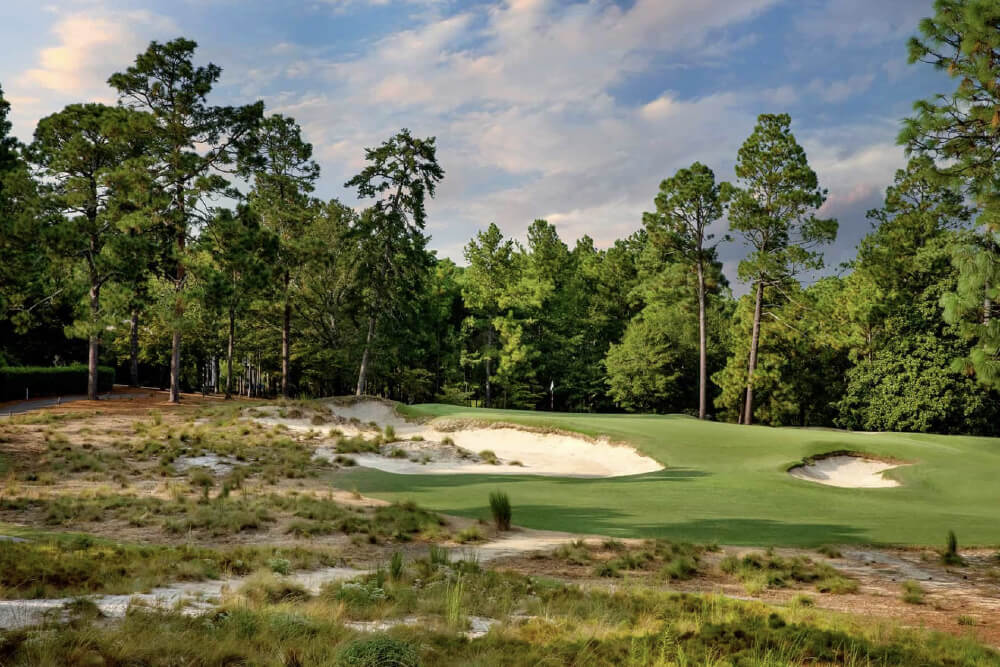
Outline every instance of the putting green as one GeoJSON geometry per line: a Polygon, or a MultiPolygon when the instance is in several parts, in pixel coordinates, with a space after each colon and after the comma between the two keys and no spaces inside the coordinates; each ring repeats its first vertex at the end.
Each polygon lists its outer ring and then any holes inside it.
{"type": "Polygon", "coordinates": [[[943,544],[948,530],[956,531],[961,546],[1000,545],[1000,438],[987,438],[894,433],[872,434],[820,429],[775,428],[704,422],[685,416],[599,415],[472,409],[434,404],[405,407],[408,415],[503,421],[538,427],[550,427],[626,441],[667,466],[660,472],[609,479],[578,479],[499,475],[398,475],[360,468],[338,474],[337,485],[389,500],[411,499],[437,511],[486,519],[488,492],[501,488],[510,495],[516,524],[534,528],[629,537],[655,537],[727,544],[810,546],[828,543],[943,544]],[[857,489],[832,487],[792,478],[785,470],[805,457],[840,450],[853,450],[915,463],[885,473],[903,484],[894,488],[857,489]]]}

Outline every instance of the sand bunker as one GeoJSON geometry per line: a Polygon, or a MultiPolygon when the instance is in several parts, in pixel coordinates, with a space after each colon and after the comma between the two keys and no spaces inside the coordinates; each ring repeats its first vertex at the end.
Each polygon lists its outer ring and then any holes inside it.
{"type": "Polygon", "coordinates": [[[793,467],[788,471],[791,476],[807,481],[833,486],[849,488],[883,488],[900,486],[900,482],[884,477],[882,473],[901,466],[903,464],[844,454],[815,459],[807,464],[793,467]]]}
{"type": "MultiPolygon", "coordinates": [[[[381,445],[378,453],[345,453],[355,464],[398,474],[524,474],[569,477],[615,477],[654,472],[664,468],[657,461],[641,454],[631,447],[612,443],[606,439],[591,440],[581,436],[535,431],[510,425],[464,427],[461,421],[436,420],[425,423],[411,422],[396,412],[392,404],[376,400],[364,400],[346,404],[331,402],[326,404],[336,422],[322,427],[323,432],[332,429],[348,437],[374,438],[377,433],[371,423],[382,429],[392,425],[396,440],[381,445]]],[[[257,422],[273,425],[281,424],[292,430],[305,431],[318,429],[310,418],[282,419],[269,409],[266,416],[257,416],[257,422]]],[[[329,443],[316,448],[316,457],[332,461],[337,457],[336,445],[329,443]]]]}

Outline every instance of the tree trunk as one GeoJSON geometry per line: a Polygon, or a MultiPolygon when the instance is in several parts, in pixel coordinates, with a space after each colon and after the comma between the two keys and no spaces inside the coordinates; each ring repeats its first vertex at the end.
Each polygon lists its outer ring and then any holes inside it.
{"type": "Polygon", "coordinates": [[[748,425],[752,424],[753,412],[753,377],[757,362],[757,357],[762,309],[762,300],[764,287],[762,282],[758,282],[756,293],[751,345],[749,359],[746,399],[744,414],[744,424],[748,425]]]}
{"type": "Polygon", "coordinates": [[[699,258],[697,265],[699,321],[699,418],[703,421],[706,417],[707,385],[707,353],[705,287],[703,264],[699,258]]]}
{"type": "Polygon", "coordinates": [[[368,367],[371,343],[374,335],[375,323],[375,316],[369,317],[369,326],[361,363],[359,371],[358,381],[356,389],[356,395],[361,396],[365,393],[366,385],[366,378],[368,367]]]}
{"type": "Polygon", "coordinates": [[[176,232],[177,263],[176,270],[176,282],[175,289],[177,293],[175,297],[174,313],[176,321],[172,335],[171,362],[170,367],[170,403],[180,403],[181,342],[180,320],[183,315],[184,307],[180,293],[182,289],[185,276],[185,268],[183,262],[183,255],[186,243],[186,212],[184,208],[183,187],[182,183],[176,183],[176,201],[182,221],[177,227],[176,232]]]}
{"type": "Polygon", "coordinates": [[[130,329],[130,378],[132,387],[139,387],[138,357],[139,350],[138,337],[139,312],[137,307],[133,307],[131,314],[130,329]]]}
{"type": "Polygon", "coordinates": [[[987,326],[990,324],[992,312],[992,300],[988,295],[991,288],[989,282],[987,281],[984,286],[985,288],[986,296],[984,296],[983,313],[983,325],[987,326]]]}
{"type": "MultiPolygon", "coordinates": [[[[88,400],[98,400],[98,368],[99,336],[96,329],[92,329],[89,335],[88,356],[88,388],[87,390],[88,400]]],[[[89,292],[90,302],[91,326],[96,327],[99,315],[99,299],[100,287],[96,285],[92,285],[89,292]]]]}
{"type": "Polygon", "coordinates": [[[233,370],[234,341],[235,329],[235,314],[233,309],[229,310],[229,324],[227,342],[227,373],[225,393],[225,399],[228,400],[232,398],[233,370]]]}
{"type": "Polygon", "coordinates": [[[290,363],[290,334],[291,312],[291,305],[288,294],[288,290],[290,277],[287,270],[284,277],[285,287],[285,298],[283,316],[282,339],[282,367],[281,388],[282,396],[288,399],[290,389],[289,385],[290,363]]]}
{"type": "Polygon", "coordinates": [[[492,326],[490,323],[487,333],[487,354],[485,360],[485,403],[484,407],[488,408],[491,407],[491,358],[490,356],[493,343],[493,335],[492,326]]]}

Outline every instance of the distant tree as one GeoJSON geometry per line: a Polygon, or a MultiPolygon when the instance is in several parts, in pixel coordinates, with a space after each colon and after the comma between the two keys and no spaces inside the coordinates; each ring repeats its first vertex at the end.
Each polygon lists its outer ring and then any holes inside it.
{"type": "Polygon", "coordinates": [[[199,239],[206,255],[204,264],[200,267],[206,304],[211,308],[220,308],[227,315],[226,355],[227,371],[224,396],[228,399],[232,396],[236,320],[238,315],[242,315],[252,299],[263,291],[273,275],[275,261],[278,254],[278,241],[275,235],[262,227],[256,212],[248,206],[242,204],[235,213],[228,209],[221,209],[207,226],[199,239]]]}
{"type": "Polygon", "coordinates": [[[792,280],[801,270],[822,268],[822,255],[815,248],[836,238],[837,221],[817,218],[815,214],[825,200],[825,191],[819,188],[816,174],[809,166],[805,152],[796,140],[790,129],[791,118],[786,114],[761,114],[753,132],[740,148],[735,169],[739,186],[726,193],[731,202],[729,216],[732,230],[741,234],[751,249],[750,255],[739,264],[739,277],[754,285],[754,309],[746,381],[746,397],[742,423],[751,424],[753,420],[754,373],[756,368],[765,290],[769,287],[776,289],[792,280]]]}
{"type": "Polygon", "coordinates": [[[1000,18],[1000,5],[993,0],[935,0],[935,15],[920,22],[921,37],[912,37],[909,43],[909,61],[930,63],[960,82],[953,92],[918,101],[914,106],[915,115],[905,120],[899,139],[910,153],[928,156],[935,161],[930,173],[941,181],[963,188],[979,207],[980,238],[955,246],[955,262],[961,273],[955,290],[941,296],[946,319],[960,326],[963,336],[976,343],[965,358],[957,360],[958,365],[969,367],[986,386],[1000,389],[1000,318],[994,313],[1000,294],[1000,126],[1000,18]]]}
{"type": "Polygon", "coordinates": [[[177,403],[180,399],[181,347],[187,244],[194,227],[206,222],[211,214],[205,204],[206,198],[232,192],[231,186],[221,171],[232,167],[248,147],[248,139],[261,119],[263,108],[262,102],[238,107],[217,107],[207,105],[207,97],[222,72],[217,65],[195,66],[192,61],[197,45],[194,41],[179,38],[163,44],[153,41],[126,71],[113,74],[107,82],[118,92],[122,105],[149,112],[154,119],[156,140],[148,152],[156,163],[155,183],[160,193],[150,213],[170,228],[175,240],[173,262],[174,302],[171,329],[170,400],[177,403]]]}
{"type": "Polygon", "coordinates": [[[484,405],[489,408],[492,404],[492,381],[499,354],[496,341],[496,321],[501,315],[505,296],[510,284],[515,278],[514,242],[504,238],[498,226],[492,222],[485,231],[478,232],[475,238],[466,245],[464,253],[468,266],[464,276],[462,295],[471,313],[464,326],[471,332],[481,332],[484,340],[478,351],[466,356],[469,364],[482,364],[484,369],[484,405]]]}
{"type": "Polygon", "coordinates": [[[367,264],[370,268],[365,300],[368,324],[356,388],[357,396],[365,393],[370,356],[379,317],[407,303],[406,296],[418,288],[430,265],[425,249],[426,197],[434,197],[437,184],[444,178],[444,171],[437,162],[435,138],[415,138],[406,128],[377,147],[365,149],[366,167],[346,183],[344,187],[356,187],[359,199],[376,199],[375,203],[361,220],[359,227],[368,239],[364,249],[367,264]]]}
{"type": "Polygon", "coordinates": [[[291,388],[290,377],[292,305],[292,281],[302,263],[301,240],[312,216],[317,209],[308,198],[320,173],[319,165],[312,159],[312,145],[302,139],[300,126],[291,118],[277,114],[265,117],[255,134],[255,149],[244,162],[241,171],[255,182],[249,198],[252,205],[262,218],[264,225],[277,236],[279,243],[278,262],[281,270],[276,274],[281,283],[282,316],[281,337],[281,391],[283,396],[289,396],[291,388]]]}
{"type": "Polygon", "coordinates": [[[714,259],[716,244],[711,243],[714,237],[708,230],[709,226],[723,216],[724,201],[712,170],[696,161],[691,167],[679,170],[674,176],[661,182],[659,192],[655,199],[656,212],[644,213],[643,218],[651,243],[662,246],[672,260],[691,266],[696,274],[699,334],[698,419],[705,419],[707,412],[707,389],[708,373],[706,317],[706,265],[714,259]]]}

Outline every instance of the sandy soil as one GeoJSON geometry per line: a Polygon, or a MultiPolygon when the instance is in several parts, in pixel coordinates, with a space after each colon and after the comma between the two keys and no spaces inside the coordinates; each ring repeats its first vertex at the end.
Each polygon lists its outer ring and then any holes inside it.
{"type": "Polygon", "coordinates": [[[902,464],[848,455],[838,455],[815,460],[806,465],[793,467],[788,471],[791,476],[803,480],[831,486],[850,488],[884,488],[901,486],[898,481],[884,477],[881,473],[898,467],[902,464]]]}
{"type": "MultiPolygon", "coordinates": [[[[662,465],[631,447],[601,439],[593,440],[564,433],[547,432],[501,424],[494,426],[467,426],[453,420],[436,420],[425,423],[411,422],[397,413],[391,404],[375,400],[363,400],[348,404],[331,401],[327,405],[337,421],[321,430],[334,429],[346,436],[374,437],[376,433],[368,424],[375,423],[380,430],[390,425],[396,433],[396,441],[389,443],[388,450],[400,449],[407,455],[395,457],[374,454],[351,454],[351,458],[359,465],[399,474],[522,474],[568,477],[616,477],[654,472],[663,469],[662,465]],[[480,454],[486,450],[497,456],[495,461],[480,454]]],[[[318,430],[309,417],[293,419],[281,418],[267,408],[255,411],[268,414],[254,418],[257,422],[271,426],[282,425],[292,431],[318,430]]],[[[336,453],[332,447],[320,447],[316,456],[332,460],[336,453]]]]}

